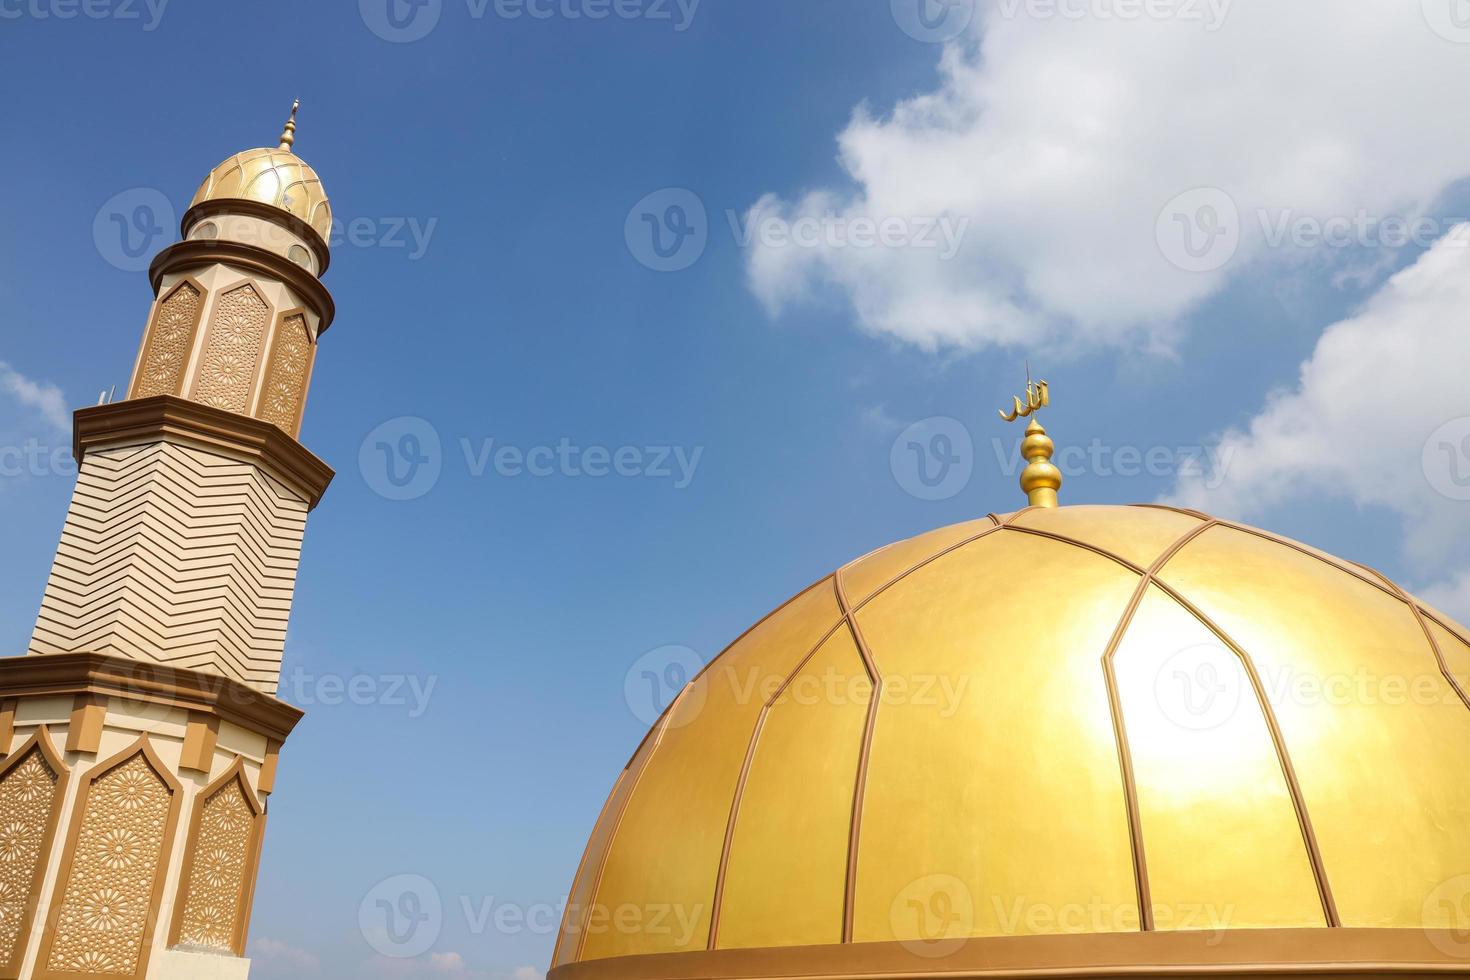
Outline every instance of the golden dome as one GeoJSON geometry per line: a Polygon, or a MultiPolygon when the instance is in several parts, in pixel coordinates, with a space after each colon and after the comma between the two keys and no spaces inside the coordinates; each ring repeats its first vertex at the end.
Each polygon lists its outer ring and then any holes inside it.
{"type": "Polygon", "coordinates": [[[205,179],[191,202],[191,207],[207,201],[241,199],[267,204],[286,212],[306,223],[325,241],[330,237],[332,219],[330,205],[319,176],[309,165],[287,149],[256,148],[238,153],[216,166],[205,179]]]}
{"type": "Polygon", "coordinates": [[[292,215],[313,229],[325,245],[330,238],[332,219],[330,205],[320,178],[312,168],[292,152],[296,130],[295,118],[300,106],[299,99],[293,105],[276,149],[258,148],[237,153],[214,168],[201,185],[189,208],[211,201],[246,200],[271,206],[292,215]]]}
{"type": "Polygon", "coordinates": [[[866,555],[800,593],[739,638],[679,695],[619,776],[578,869],[554,959],[552,980],[958,975],[1126,975],[1269,970],[1281,975],[1469,971],[1470,881],[1470,641],[1465,630],[1370,570],[1253,528],[1164,507],[1040,507],[934,531],[866,555]]]}

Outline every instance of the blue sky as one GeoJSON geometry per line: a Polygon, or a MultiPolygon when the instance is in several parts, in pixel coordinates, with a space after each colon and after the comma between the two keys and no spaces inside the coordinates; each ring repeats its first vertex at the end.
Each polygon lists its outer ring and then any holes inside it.
{"type": "Polygon", "coordinates": [[[85,14],[61,0],[0,0],[0,79],[13,94],[3,135],[9,192],[0,199],[0,508],[10,535],[0,571],[0,650],[24,652],[70,492],[68,411],[127,381],[151,294],[139,264],[168,241],[199,180],[226,155],[273,141],[293,97],[302,99],[297,151],[321,172],[343,231],[326,278],[340,312],[322,343],[302,439],[339,474],[309,526],[281,691],[309,713],[284,752],[252,931],[259,976],[534,977],[551,955],[545,928],[475,923],[502,904],[529,911],[561,901],[603,798],[649,720],[624,683],[637,664],[710,657],[759,616],[835,566],[888,541],[1022,503],[1009,459],[1019,435],[994,416],[1032,369],[1052,382],[1049,430],[1073,455],[1064,502],[1180,500],[1259,523],[1380,568],[1464,616],[1470,605],[1464,535],[1470,528],[1470,401],[1463,380],[1467,270],[1455,219],[1470,214],[1470,134],[1454,132],[1428,94],[1465,91],[1470,37],[1450,4],[1367,3],[1352,14],[1314,0],[1288,12],[1265,2],[1175,3],[1172,17],[1134,18],[1108,0],[932,5],[922,22],[902,0],[628,0],[605,18],[596,0],[533,4],[440,0],[318,4],[190,5],[96,0],[85,14]],[[435,943],[416,960],[388,961],[359,928],[359,905],[383,880],[408,873],[431,881],[445,907],[435,943]],[[377,445],[408,436],[432,462],[404,491],[388,480],[377,445]],[[117,233],[144,202],[170,234],[117,233]],[[887,223],[893,242],[864,247],[862,220],[887,223]],[[931,490],[908,443],[955,455],[923,459],[931,490]],[[1404,245],[1386,223],[1423,228],[1404,245]]]}

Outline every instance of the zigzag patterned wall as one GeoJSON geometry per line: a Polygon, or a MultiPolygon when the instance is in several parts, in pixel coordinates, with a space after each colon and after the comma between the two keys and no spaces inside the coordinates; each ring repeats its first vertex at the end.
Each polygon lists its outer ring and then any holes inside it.
{"type": "Polygon", "coordinates": [[[224,674],[272,695],[276,691],[308,504],[255,465],[192,447],[154,441],[143,445],[92,450],[85,457],[30,647],[30,653],[97,652],[224,674]]]}

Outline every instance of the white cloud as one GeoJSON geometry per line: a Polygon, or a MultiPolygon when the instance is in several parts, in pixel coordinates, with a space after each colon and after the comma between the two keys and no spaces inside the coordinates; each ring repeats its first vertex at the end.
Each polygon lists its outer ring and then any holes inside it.
{"type": "MultiPolygon", "coordinates": [[[[425,957],[409,959],[378,956],[367,962],[361,972],[366,975],[379,976],[396,980],[500,980],[499,975],[486,970],[469,968],[461,953],[450,951],[429,953],[425,957]]],[[[533,967],[523,966],[515,968],[509,980],[542,980],[543,973],[533,967]]]]}
{"type": "Polygon", "coordinates": [[[1424,586],[1425,596],[1455,616],[1470,617],[1470,567],[1465,544],[1470,538],[1470,399],[1464,373],[1470,361],[1470,331],[1464,323],[1470,305],[1470,243],[1453,232],[1410,267],[1393,276],[1356,315],[1327,327],[1301,371],[1296,387],[1271,397],[1246,428],[1225,433],[1216,449],[1226,468],[1213,489],[1205,484],[1211,473],[1182,477],[1170,500],[1227,516],[1253,517],[1278,506],[1320,496],[1342,496],[1361,506],[1386,509],[1402,518],[1404,556],[1417,570],[1414,585],[1424,586]]]}
{"type": "MultiPolygon", "coordinates": [[[[1437,35],[1413,0],[1234,0],[1218,30],[1209,30],[1210,3],[1160,0],[1165,7],[1198,12],[1201,19],[1034,16],[1059,7],[1026,0],[993,0],[971,37],[944,50],[938,89],[903,102],[882,118],[861,106],[838,139],[840,158],[854,185],[782,198],[768,193],[747,216],[757,221],[746,265],[751,287],[773,313],[831,291],[851,304],[863,328],[928,347],[1056,342],[1169,346],[1181,314],[1220,288],[1228,275],[1268,253],[1286,262],[1349,250],[1267,245],[1281,216],[1325,218],[1418,216],[1450,182],[1470,172],[1470,129],[1447,121],[1444,101],[1470,87],[1470,48],[1437,35]],[[1240,215],[1238,251],[1223,268],[1190,273],[1171,263],[1181,233],[1164,207],[1179,194],[1201,187],[1223,188],[1240,215]],[[969,220],[958,256],[944,262],[941,248],[858,247],[826,217],[901,218],[911,229],[926,219],[969,220]],[[802,218],[825,224],[835,240],[808,247],[762,241],[761,227],[789,230],[802,218]],[[1163,216],[1165,248],[1155,231],[1163,216]]],[[[1062,10],[1113,10],[1113,0],[1062,0],[1062,10]]],[[[1206,198],[1185,198],[1187,217],[1206,198]]]]}
{"type": "Polygon", "coordinates": [[[1470,568],[1420,591],[1420,596],[1424,601],[1454,617],[1462,624],[1470,623],[1470,568]]]}
{"type": "Polygon", "coordinates": [[[37,410],[48,423],[62,431],[69,431],[71,427],[71,416],[64,393],[55,384],[34,381],[17,371],[7,363],[0,361],[0,390],[24,406],[37,410]]]}
{"type": "Polygon", "coordinates": [[[291,946],[284,942],[267,938],[262,938],[251,941],[248,952],[261,977],[303,978],[321,976],[320,962],[314,954],[291,946]]]}

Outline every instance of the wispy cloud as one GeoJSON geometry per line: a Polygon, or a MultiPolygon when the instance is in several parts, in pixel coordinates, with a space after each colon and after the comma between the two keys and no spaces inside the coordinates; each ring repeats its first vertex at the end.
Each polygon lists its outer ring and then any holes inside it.
{"type": "Polygon", "coordinates": [[[262,938],[251,941],[248,952],[256,972],[262,977],[275,977],[296,979],[322,976],[320,962],[314,954],[291,946],[284,942],[267,938],[262,938]]]}
{"type": "Polygon", "coordinates": [[[536,967],[525,965],[517,967],[508,974],[490,970],[471,968],[459,952],[435,952],[415,959],[398,959],[381,956],[376,957],[365,964],[362,973],[369,976],[388,978],[392,980],[544,980],[544,972],[536,967]]]}
{"type": "Polygon", "coordinates": [[[1470,298],[1470,248],[1464,239],[1470,226],[1452,231],[1413,265],[1391,278],[1356,315],[1327,327],[1301,371],[1297,385],[1270,398],[1245,428],[1225,433],[1213,457],[1223,461],[1223,473],[1186,475],[1168,499],[1187,506],[1247,518],[1312,497],[1334,497],[1395,514],[1402,520],[1404,558],[1416,569],[1409,581],[1454,616],[1470,616],[1470,567],[1463,544],[1470,536],[1470,407],[1462,373],[1470,358],[1470,333],[1461,326],[1470,298]]]}
{"type": "MultiPolygon", "coordinates": [[[[814,228],[804,244],[758,233],[751,236],[747,272],[752,289],[773,313],[828,295],[846,300],[863,329],[929,348],[1051,343],[1072,348],[1138,343],[1169,351],[1186,313],[1255,261],[1296,263],[1338,254],[1344,266],[1362,262],[1355,247],[1316,244],[1294,232],[1297,218],[1336,230],[1342,222],[1369,221],[1415,219],[1451,183],[1470,172],[1470,128],[1443,126],[1442,106],[1422,93],[1464,91],[1470,84],[1470,57],[1431,29],[1417,3],[1255,0],[1148,5],[1164,14],[1124,17],[1058,15],[1058,4],[1002,0],[985,4],[973,33],[944,50],[938,87],[881,113],[861,105],[836,141],[848,186],[766,195],[751,209],[749,227],[814,228]],[[968,222],[957,255],[904,238],[857,247],[844,227],[896,221],[903,228],[946,219],[968,222]],[[1343,64],[1393,64],[1393,71],[1344,71],[1343,64]]],[[[1385,267],[1358,266],[1350,274],[1381,276],[1385,267]]]]}
{"type": "Polygon", "coordinates": [[[52,383],[36,381],[24,375],[5,362],[0,361],[0,390],[22,405],[38,411],[47,423],[62,431],[70,431],[70,413],[65,396],[61,389],[52,383]]]}

